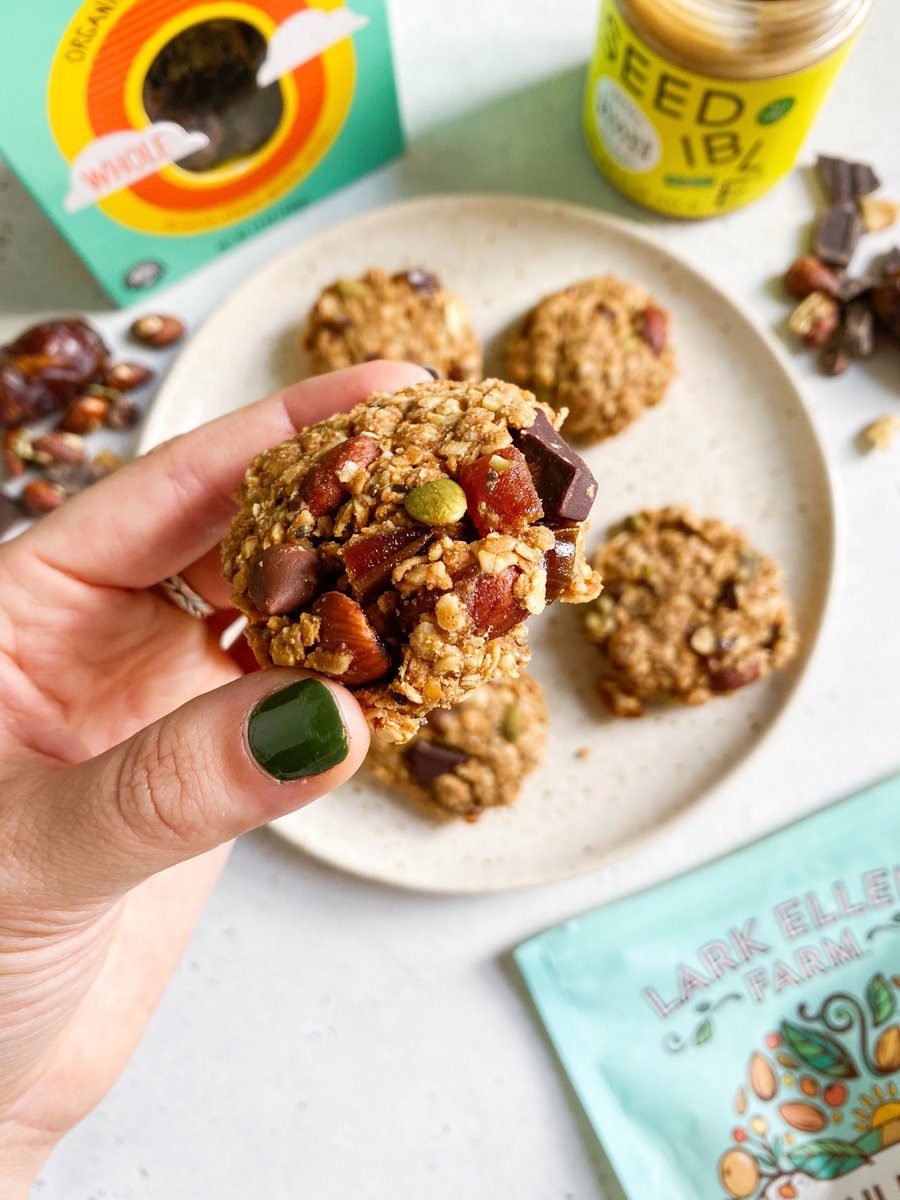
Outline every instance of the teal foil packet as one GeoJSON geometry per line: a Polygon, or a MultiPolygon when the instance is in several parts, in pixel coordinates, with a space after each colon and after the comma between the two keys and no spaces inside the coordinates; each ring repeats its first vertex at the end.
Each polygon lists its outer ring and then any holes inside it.
{"type": "Polygon", "coordinates": [[[900,1200],[900,778],[894,778],[709,866],[563,924],[523,944],[514,953],[542,1019],[624,1189],[633,1200],[718,1200],[733,1197],[773,1200],[900,1200]]]}

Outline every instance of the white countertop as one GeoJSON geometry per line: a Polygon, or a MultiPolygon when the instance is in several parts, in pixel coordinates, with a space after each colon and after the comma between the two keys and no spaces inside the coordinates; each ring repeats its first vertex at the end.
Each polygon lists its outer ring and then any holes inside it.
{"type": "MultiPolygon", "coordinates": [[[[264,831],[239,844],[146,1038],[109,1099],[59,1148],[34,1190],[39,1200],[281,1200],[497,1200],[589,1200],[622,1196],[531,1014],[506,953],[523,938],[571,914],[664,877],[900,769],[900,451],[861,457],[853,441],[861,426],[887,410],[900,414],[900,349],[832,381],[817,376],[811,359],[796,361],[836,478],[843,516],[836,591],[824,635],[793,703],[771,738],[727,784],[721,802],[632,856],[596,874],[554,887],[484,898],[448,899],[401,893],[346,877],[307,860],[264,831]]],[[[709,224],[676,224],[636,211],[603,182],[582,146],[579,103],[596,20],[597,0],[457,0],[451,5],[395,0],[392,6],[401,97],[411,146],[405,159],[260,237],[166,294],[161,306],[198,322],[230,287],[281,248],[344,216],[407,194],[456,190],[521,192],[590,204],[643,221],[693,265],[712,274],[770,327],[783,323],[787,306],[772,281],[797,253],[813,210],[808,185],[798,171],[754,207],[709,224]]],[[[0,175],[0,336],[48,310],[89,312],[112,337],[128,323],[128,315],[112,313],[84,268],[15,183],[0,175]]],[[[896,54],[900,39],[900,6],[882,0],[807,143],[807,159],[817,150],[869,159],[879,168],[888,193],[900,198],[900,152],[892,127],[900,98],[896,54]]],[[[890,234],[871,240],[873,251],[890,242],[890,234]]]]}

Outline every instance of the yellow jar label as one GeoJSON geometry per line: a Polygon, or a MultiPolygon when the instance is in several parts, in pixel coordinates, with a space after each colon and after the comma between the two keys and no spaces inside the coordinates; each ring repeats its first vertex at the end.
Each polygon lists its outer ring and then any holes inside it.
{"type": "Polygon", "coordinates": [[[622,192],[643,205],[665,213],[689,218],[717,215],[745,205],[765,192],[789,170],[817,111],[849,51],[852,40],[811,68],[770,80],[732,81],[701,75],[674,65],[653,51],[627,24],[615,0],[603,0],[597,46],[589,76],[585,107],[585,126],[590,149],[607,178],[622,192]]]}

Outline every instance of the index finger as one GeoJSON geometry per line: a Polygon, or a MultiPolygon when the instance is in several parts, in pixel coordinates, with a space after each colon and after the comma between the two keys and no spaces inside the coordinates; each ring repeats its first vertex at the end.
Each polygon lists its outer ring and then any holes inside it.
{"type": "Polygon", "coordinates": [[[254,455],[293,435],[300,429],[362,401],[373,392],[391,392],[430,377],[423,368],[402,362],[376,361],[304,381],[163,444],[53,512],[13,544],[19,551],[36,553],[44,563],[91,585],[143,589],[179,572],[214,546],[225,535],[236,510],[235,494],[254,455]]]}

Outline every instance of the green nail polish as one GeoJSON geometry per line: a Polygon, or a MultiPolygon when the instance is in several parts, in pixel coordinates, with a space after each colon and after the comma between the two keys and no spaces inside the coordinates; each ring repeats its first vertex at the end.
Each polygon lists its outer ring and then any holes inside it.
{"type": "Polygon", "coordinates": [[[309,678],[295,682],[269,696],[253,709],[248,720],[248,742],[251,753],[263,770],[278,780],[294,780],[319,774],[342,762],[349,752],[348,738],[337,704],[330,690],[318,680],[309,678]]]}

